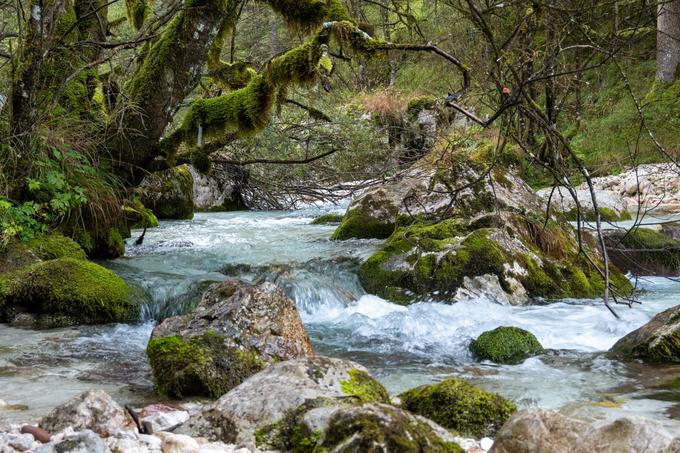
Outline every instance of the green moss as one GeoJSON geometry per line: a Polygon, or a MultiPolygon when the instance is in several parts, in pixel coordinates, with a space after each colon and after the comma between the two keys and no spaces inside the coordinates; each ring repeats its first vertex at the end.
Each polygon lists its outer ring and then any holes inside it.
{"type": "Polygon", "coordinates": [[[125,0],[126,9],[127,9],[128,20],[136,30],[139,30],[150,16],[152,12],[148,1],[144,0],[125,0]]]}
{"type": "Polygon", "coordinates": [[[85,259],[86,255],[84,251],[77,242],[59,233],[53,233],[49,235],[33,239],[26,244],[41,260],[48,260],[66,257],[78,259],[85,259]]]}
{"type": "Polygon", "coordinates": [[[152,338],[147,347],[147,353],[154,377],[156,391],[161,395],[179,398],[191,396],[206,396],[212,398],[218,398],[231,389],[241,383],[244,379],[262,369],[264,365],[254,352],[245,352],[237,348],[224,345],[224,337],[214,332],[207,332],[186,340],[179,336],[152,338]]]}
{"type": "Polygon", "coordinates": [[[341,0],[262,0],[271,6],[271,8],[282,16],[290,26],[297,30],[308,31],[319,26],[324,22],[329,21],[349,21],[351,20],[341,0]]]}
{"type": "MultiPolygon", "coordinates": [[[[612,209],[604,207],[599,208],[602,221],[611,222],[616,222],[632,220],[631,212],[624,210],[619,214],[612,209]]],[[[581,217],[583,221],[594,222],[596,221],[595,210],[585,210],[581,209],[581,217]]],[[[571,221],[577,221],[578,213],[578,209],[574,208],[564,213],[565,219],[571,221]]]]}
{"type": "Polygon", "coordinates": [[[374,238],[383,239],[389,237],[394,231],[395,225],[394,221],[381,221],[372,216],[366,214],[362,208],[356,208],[348,211],[345,215],[341,223],[330,238],[333,240],[345,240],[353,238],[374,238]]]}
{"type": "Polygon", "coordinates": [[[315,218],[310,224],[314,225],[334,223],[339,223],[343,221],[344,216],[339,214],[325,214],[315,218]]]}
{"type": "Polygon", "coordinates": [[[129,322],[138,319],[139,306],[130,287],[114,273],[96,264],[81,259],[67,258],[59,258],[34,264],[12,275],[6,297],[7,304],[35,314],[45,314],[61,316],[72,324],[99,324],[115,322],[129,322]]]}
{"type": "Polygon", "coordinates": [[[341,410],[332,415],[327,429],[320,443],[313,451],[382,452],[426,452],[449,453],[462,453],[462,449],[456,442],[447,442],[441,439],[427,422],[413,418],[406,413],[388,406],[372,405],[367,405],[356,409],[341,410]]]}
{"type": "Polygon", "coordinates": [[[212,167],[212,162],[206,152],[201,148],[196,148],[191,151],[191,162],[194,167],[200,174],[207,175],[211,173],[212,167]]]}
{"type": "Polygon", "coordinates": [[[389,403],[389,395],[384,387],[379,382],[364,371],[353,369],[349,371],[350,379],[340,382],[342,391],[348,395],[354,396],[365,402],[376,402],[389,403]]]}
{"type": "Polygon", "coordinates": [[[502,426],[516,409],[516,405],[496,394],[487,392],[476,387],[463,380],[455,378],[449,378],[437,384],[421,386],[410,390],[400,395],[402,402],[402,407],[410,411],[428,418],[449,429],[454,431],[463,436],[472,436],[476,438],[491,436],[502,426]]]}
{"type": "Polygon", "coordinates": [[[532,333],[517,327],[498,327],[496,329],[482,333],[476,340],[471,343],[470,348],[476,357],[481,360],[490,360],[497,363],[515,364],[521,362],[527,358],[533,356],[538,355],[544,352],[543,347],[532,333]]]}

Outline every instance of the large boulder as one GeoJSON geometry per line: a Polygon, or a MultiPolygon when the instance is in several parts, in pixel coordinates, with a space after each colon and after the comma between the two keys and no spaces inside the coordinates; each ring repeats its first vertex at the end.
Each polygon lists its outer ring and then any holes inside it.
{"type": "Polygon", "coordinates": [[[137,431],[137,426],[131,416],[107,394],[101,390],[91,390],[84,393],[55,408],[40,421],[40,427],[51,433],[56,433],[70,427],[75,430],[90,430],[103,437],[114,436],[124,432],[137,431]]]}
{"type": "Polygon", "coordinates": [[[489,360],[496,363],[514,364],[519,363],[530,357],[541,354],[544,350],[541,344],[532,333],[523,329],[516,327],[502,326],[492,330],[484,332],[475,340],[471,343],[470,348],[474,355],[481,360],[489,360]]]}
{"type": "Polygon", "coordinates": [[[640,359],[652,362],[680,362],[680,304],[658,314],[648,323],[620,339],[609,351],[609,356],[627,359],[640,359]]]}
{"type": "Polygon", "coordinates": [[[348,453],[353,452],[420,452],[443,453],[463,453],[462,449],[450,432],[431,421],[390,405],[373,403],[359,405],[343,404],[330,404],[326,402],[319,402],[315,405],[299,408],[282,421],[258,431],[258,448],[274,449],[280,451],[328,451],[348,453]]]}
{"type": "Polygon", "coordinates": [[[50,328],[63,326],[83,324],[100,324],[118,322],[130,322],[138,319],[140,303],[143,298],[142,294],[131,287],[113,272],[101,266],[83,259],[67,257],[38,262],[6,275],[2,290],[4,301],[4,307],[0,306],[3,319],[28,327],[50,328]]]}
{"type": "MultiPolygon", "coordinates": [[[[537,191],[537,195],[542,198],[546,206],[549,200],[552,209],[566,216],[568,220],[576,221],[579,213],[581,214],[581,220],[591,221],[595,221],[595,213],[591,194],[589,190],[584,188],[575,190],[576,197],[580,208],[580,212],[570,191],[561,185],[554,188],[550,187],[541,189],[537,191]]],[[[630,220],[632,217],[629,211],[629,201],[617,192],[609,190],[595,190],[595,194],[602,221],[612,222],[626,220],[630,220]]]]}
{"type": "Polygon", "coordinates": [[[680,241],[654,229],[646,228],[635,228],[630,230],[614,230],[605,232],[605,241],[611,261],[619,268],[624,271],[628,271],[637,275],[680,276],[680,241]]]}
{"type": "Polygon", "coordinates": [[[313,355],[312,347],[293,301],[272,283],[264,283],[254,286],[244,282],[233,280],[214,284],[207,291],[193,314],[168,318],[155,327],[148,345],[147,351],[155,380],[157,391],[162,394],[177,397],[202,395],[217,398],[239,384],[247,377],[275,362],[313,355]]]}
{"type": "Polygon", "coordinates": [[[482,390],[461,379],[450,378],[436,384],[425,385],[409,390],[399,395],[403,408],[432,420],[444,427],[461,435],[479,438],[493,435],[507,420],[516,409],[514,404],[499,395],[482,390]]]}
{"type": "Polygon", "coordinates": [[[603,422],[592,424],[564,416],[555,411],[540,409],[530,409],[514,415],[496,435],[494,445],[490,453],[612,453],[675,453],[680,451],[680,438],[675,438],[659,423],[651,420],[636,418],[623,418],[610,422],[603,422]]]}
{"type": "Polygon", "coordinates": [[[321,405],[330,405],[343,403],[358,404],[366,402],[389,403],[389,396],[380,383],[371,377],[365,368],[351,361],[316,356],[277,363],[252,376],[223,396],[213,404],[206,407],[199,414],[195,414],[186,426],[189,433],[229,443],[234,443],[250,448],[255,447],[258,437],[260,442],[266,441],[263,435],[272,431],[272,426],[298,412],[303,405],[310,410],[321,405]]]}
{"type": "MultiPolygon", "coordinates": [[[[490,292],[494,301],[518,305],[527,303],[533,298],[557,299],[598,297],[604,293],[604,281],[595,267],[580,253],[575,232],[569,224],[554,218],[545,219],[539,198],[525,183],[511,172],[491,167],[485,159],[486,145],[482,144],[471,149],[458,148],[449,152],[433,152],[417,163],[403,175],[364,193],[350,205],[343,221],[333,235],[337,239],[352,237],[389,237],[385,244],[360,267],[359,279],[367,291],[400,303],[408,303],[434,295],[438,300],[459,301],[481,291],[490,292]]],[[[632,291],[632,285],[617,269],[612,267],[611,280],[621,294],[632,291]]],[[[598,250],[593,240],[586,240],[585,246],[602,268],[598,250]]]]}
{"type": "Polygon", "coordinates": [[[188,165],[184,165],[153,173],[144,178],[138,190],[142,204],[151,210],[160,219],[192,219],[194,210],[193,192],[194,182],[188,165]]]}
{"type": "Polygon", "coordinates": [[[209,174],[202,173],[192,165],[188,167],[193,180],[193,201],[196,209],[202,211],[226,211],[243,210],[247,208],[239,190],[238,182],[246,177],[243,170],[229,167],[218,164],[214,164],[209,174]]]}

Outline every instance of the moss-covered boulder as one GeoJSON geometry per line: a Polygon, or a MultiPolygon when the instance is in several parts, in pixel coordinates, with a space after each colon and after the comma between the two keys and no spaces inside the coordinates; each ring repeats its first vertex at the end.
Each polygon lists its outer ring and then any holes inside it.
{"type": "Polygon", "coordinates": [[[310,224],[314,225],[333,224],[342,222],[344,217],[343,215],[330,213],[331,214],[327,214],[321,215],[315,218],[310,224]]]}
{"type": "Polygon", "coordinates": [[[130,322],[136,320],[139,314],[139,295],[119,277],[109,270],[83,259],[68,257],[38,262],[7,275],[6,279],[4,319],[8,320],[20,313],[26,313],[35,318],[35,327],[53,327],[83,324],[99,324],[117,322],[130,322]]]}
{"type": "Polygon", "coordinates": [[[49,235],[32,239],[26,245],[31,250],[42,260],[47,260],[63,258],[86,259],[86,253],[74,240],[65,236],[60,233],[53,233],[49,235]]]}
{"type": "Polygon", "coordinates": [[[347,360],[315,356],[276,363],[255,374],[192,417],[188,425],[194,427],[191,434],[229,443],[236,443],[254,450],[257,443],[263,449],[274,447],[284,449],[297,437],[301,439],[302,433],[297,427],[304,419],[321,421],[317,412],[311,413],[309,417],[305,415],[315,409],[336,406],[357,406],[368,403],[388,403],[388,394],[382,385],[370,375],[363,366],[347,360]]]}
{"type": "Polygon", "coordinates": [[[204,295],[195,312],[189,315],[167,318],[154,329],[147,350],[158,393],[179,398],[189,396],[205,396],[217,398],[239,384],[245,379],[265,367],[282,360],[313,355],[312,348],[294,303],[284,293],[271,283],[264,283],[254,286],[238,280],[213,284],[204,295]]]}
{"type": "Polygon", "coordinates": [[[338,452],[411,452],[460,453],[464,451],[449,432],[431,421],[390,405],[375,403],[356,405],[339,403],[331,404],[326,400],[316,400],[305,404],[276,424],[264,428],[258,432],[258,448],[268,450],[304,452],[329,451],[338,452]]]}
{"type": "Polygon", "coordinates": [[[606,232],[606,240],[609,256],[614,264],[621,269],[639,275],[676,276],[680,275],[680,242],[656,230],[648,228],[635,228],[629,231],[619,230],[606,232]]]}
{"type": "Polygon", "coordinates": [[[440,425],[463,436],[472,436],[478,438],[493,435],[507,420],[516,409],[515,404],[494,393],[490,393],[480,389],[461,379],[449,378],[437,384],[421,386],[407,391],[399,395],[403,408],[434,421],[440,425]]]}
{"type": "Polygon", "coordinates": [[[680,363],[680,304],[658,314],[648,323],[620,339],[609,351],[609,356],[622,359],[639,359],[650,362],[680,363]]]}
{"type": "Polygon", "coordinates": [[[507,327],[503,326],[483,333],[475,340],[471,343],[470,348],[477,359],[484,360],[489,360],[496,363],[513,364],[519,363],[527,358],[544,353],[544,349],[540,343],[532,333],[526,330],[516,327],[507,327]]]}
{"type": "MultiPolygon", "coordinates": [[[[523,214],[511,212],[502,212],[469,218],[453,218],[435,223],[421,222],[398,228],[382,247],[362,264],[359,270],[359,278],[366,291],[400,303],[409,303],[436,294],[438,299],[454,302],[482,295],[502,304],[522,305],[530,302],[532,298],[554,299],[599,297],[604,291],[604,282],[597,270],[579,254],[575,235],[570,226],[551,220],[546,223],[534,214],[523,214]]],[[[610,280],[622,294],[632,292],[632,285],[619,270],[612,266],[610,280]]],[[[592,246],[592,250],[597,257],[597,249],[592,246]]]]}
{"type": "Polygon", "coordinates": [[[151,210],[160,219],[192,219],[194,210],[193,191],[193,178],[187,164],[166,170],[154,173],[146,177],[138,189],[142,204],[151,210]]]}

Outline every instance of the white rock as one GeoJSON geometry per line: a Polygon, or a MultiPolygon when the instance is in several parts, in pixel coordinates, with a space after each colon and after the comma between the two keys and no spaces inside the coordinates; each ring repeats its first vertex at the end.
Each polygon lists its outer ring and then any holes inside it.
{"type": "Polygon", "coordinates": [[[480,440],[480,447],[485,451],[489,451],[492,447],[494,443],[492,439],[485,437],[480,440]]]}
{"type": "Polygon", "coordinates": [[[194,439],[188,436],[166,432],[160,432],[153,435],[157,437],[162,441],[161,447],[162,453],[199,453],[200,449],[198,442],[194,439]]]}
{"type": "Polygon", "coordinates": [[[34,446],[35,441],[33,436],[30,434],[23,434],[9,433],[4,436],[6,440],[8,445],[15,449],[19,451],[26,451],[32,449],[34,446]]]}
{"type": "Polygon", "coordinates": [[[147,433],[153,433],[161,431],[170,431],[186,422],[189,418],[189,413],[186,411],[173,411],[169,412],[157,412],[146,417],[142,421],[147,433]]]}

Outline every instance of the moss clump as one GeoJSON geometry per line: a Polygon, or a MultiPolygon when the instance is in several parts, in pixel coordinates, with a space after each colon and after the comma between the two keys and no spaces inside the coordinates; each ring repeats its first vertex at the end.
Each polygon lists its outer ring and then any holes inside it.
{"type": "Polygon", "coordinates": [[[265,364],[252,352],[245,352],[237,348],[225,346],[223,335],[211,331],[188,339],[177,336],[150,339],[147,352],[154,377],[156,391],[161,395],[179,398],[191,396],[204,396],[216,399],[239,384],[246,378],[262,369],[265,364]]]}
{"type": "Polygon", "coordinates": [[[340,382],[342,391],[348,395],[354,396],[358,398],[363,402],[376,402],[389,403],[389,395],[383,385],[364,371],[355,369],[349,371],[350,379],[340,382]]]}
{"type": "Polygon", "coordinates": [[[314,225],[334,223],[339,223],[343,221],[344,216],[339,214],[325,214],[315,218],[310,224],[314,225]]]}
{"type": "Polygon", "coordinates": [[[108,269],[82,259],[60,258],[34,264],[13,274],[10,278],[6,298],[7,306],[41,315],[52,315],[62,317],[65,324],[99,324],[117,322],[129,322],[137,319],[139,312],[139,306],[130,287],[119,277],[108,269]]]}
{"type": "Polygon", "coordinates": [[[410,390],[400,395],[402,402],[402,407],[410,411],[428,418],[449,429],[454,431],[463,436],[472,436],[476,438],[493,435],[507,420],[516,410],[515,404],[496,394],[487,392],[478,388],[463,380],[455,378],[449,378],[437,384],[421,386],[410,390]]]}
{"type": "Polygon", "coordinates": [[[543,353],[544,349],[540,343],[532,333],[523,329],[516,327],[498,327],[498,328],[482,333],[476,340],[471,343],[470,347],[475,356],[479,359],[484,360],[490,360],[497,363],[515,364],[520,362],[529,357],[543,353]]]}
{"type": "MultiPolygon", "coordinates": [[[[619,213],[612,209],[604,207],[599,208],[602,221],[611,222],[616,222],[632,220],[631,212],[624,210],[619,213]]],[[[582,220],[590,222],[595,222],[596,220],[595,210],[585,210],[581,209],[581,216],[582,220]]],[[[578,209],[574,208],[564,213],[565,219],[571,221],[578,221],[578,209]]]]}
{"type": "Polygon", "coordinates": [[[41,260],[48,260],[67,257],[77,259],[85,259],[86,255],[84,251],[77,242],[59,233],[53,233],[49,235],[33,239],[26,244],[41,260]]]}
{"type": "Polygon", "coordinates": [[[371,238],[384,239],[390,237],[394,231],[395,227],[395,220],[380,220],[364,212],[364,208],[355,208],[348,211],[345,215],[341,223],[330,238],[333,240],[345,240],[353,238],[362,238],[367,239],[371,238]]]}

